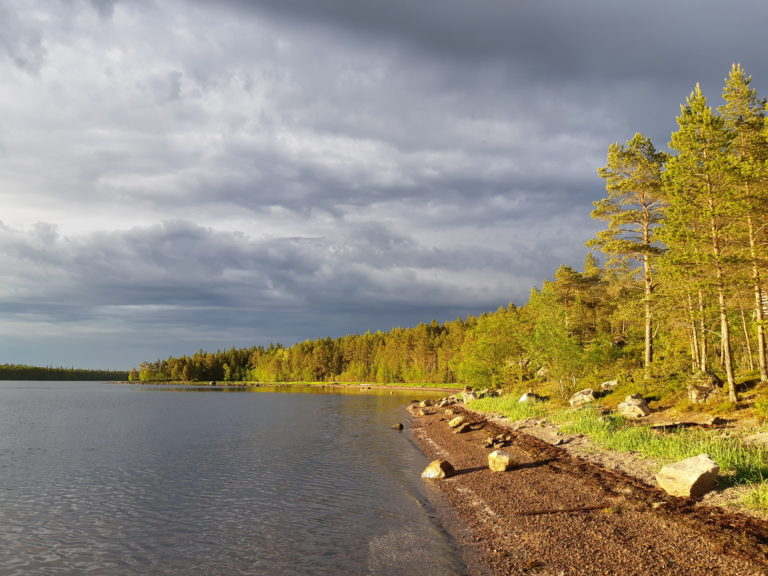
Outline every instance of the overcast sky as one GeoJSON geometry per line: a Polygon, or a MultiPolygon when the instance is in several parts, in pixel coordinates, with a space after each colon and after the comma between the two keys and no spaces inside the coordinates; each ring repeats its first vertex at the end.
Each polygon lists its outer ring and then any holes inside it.
{"type": "Polygon", "coordinates": [[[639,2],[576,0],[0,0],[0,362],[125,369],[168,355],[315,338],[449,320],[524,301],[561,263],[581,268],[586,242],[600,226],[588,214],[605,189],[595,170],[604,164],[608,145],[643,131],[665,150],[681,104],[698,81],[715,106],[732,62],[742,62],[762,96],[768,95],[765,44],[766,1],[646,0],[639,2]]]}

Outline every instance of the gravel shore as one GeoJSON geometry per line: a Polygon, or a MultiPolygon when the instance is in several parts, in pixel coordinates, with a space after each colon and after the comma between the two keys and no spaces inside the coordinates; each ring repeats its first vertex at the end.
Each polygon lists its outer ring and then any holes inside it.
{"type": "Polygon", "coordinates": [[[423,416],[413,415],[411,426],[415,441],[430,459],[447,459],[458,472],[452,477],[433,484],[452,509],[447,518],[448,529],[459,539],[472,576],[533,574],[560,576],[588,575],[657,576],[745,576],[768,575],[768,522],[675,498],[632,476],[591,463],[526,433],[515,431],[453,406],[473,423],[470,430],[456,435],[447,423],[450,418],[443,410],[431,409],[433,413],[423,416]],[[516,466],[508,472],[491,472],[487,467],[487,455],[492,449],[484,447],[485,439],[498,434],[510,434],[513,442],[503,449],[513,456],[516,466]]]}

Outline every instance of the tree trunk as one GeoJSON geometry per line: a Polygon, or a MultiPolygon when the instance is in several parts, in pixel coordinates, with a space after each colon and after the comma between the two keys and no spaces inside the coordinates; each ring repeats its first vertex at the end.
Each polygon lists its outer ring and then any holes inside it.
{"type": "Polygon", "coordinates": [[[731,341],[725,294],[725,283],[720,250],[720,238],[718,229],[714,218],[711,218],[710,225],[713,258],[715,269],[715,275],[717,283],[718,301],[721,329],[722,357],[723,367],[725,371],[728,385],[728,391],[729,399],[733,402],[737,402],[736,385],[734,375],[731,351],[731,341]]]}
{"type": "Polygon", "coordinates": [[[695,313],[690,292],[687,293],[690,322],[691,343],[692,365],[692,372],[696,372],[700,362],[700,357],[699,344],[696,323],[695,313]]]}
{"type": "Polygon", "coordinates": [[[740,307],[740,310],[742,322],[742,326],[744,334],[746,347],[747,357],[747,361],[750,371],[754,371],[754,363],[751,345],[749,332],[747,326],[746,318],[744,309],[740,307]]]}
{"type": "Polygon", "coordinates": [[[768,360],[766,357],[766,338],[764,322],[765,318],[762,295],[760,270],[757,251],[756,233],[753,219],[750,213],[748,217],[748,226],[750,249],[750,253],[752,264],[752,271],[753,287],[755,302],[755,316],[757,336],[757,353],[761,381],[768,381],[768,360]]]}
{"type": "Polygon", "coordinates": [[[708,342],[706,330],[706,324],[704,300],[702,291],[700,288],[698,291],[699,315],[699,321],[700,344],[699,349],[700,353],[699,362],[699,368],[701,372],[707,372],[709,367],[708,364],[708,342]]]}

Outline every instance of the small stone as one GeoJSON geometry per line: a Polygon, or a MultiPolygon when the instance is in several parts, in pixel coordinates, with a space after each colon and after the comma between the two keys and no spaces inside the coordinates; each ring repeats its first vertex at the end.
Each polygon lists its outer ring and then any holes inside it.
{"type": "Polygon", "coordinates": [[[397,423],[393,425],[392,424],[391,428],[397,430],[403,430],[404,427],[402,423],[397,423]]]}
{"type": "Polygon", "coordinates": [[[458,427],[465,422],[465,417],[461,415],[460,415],[448,422],[448,426],[452,428],[456,428],[458,427]]]}
{"type": "Polygon", "coordinates": [[[454,431],[455,434],[459,434],[467,432],[471,430],[471,424],[467,422],[465,422],[456,427],[454,431]]]}
{"type": "Polygon", "coordinates": [[[569,403],[572,408],[577,408],[596,400],[593,389],[587,388],[575,393],[570,399],[569,403]]]}
{"type": "Polygon", "coordinates": [[[634,394],[626,397],[624,402],[620,403],[617,408],[620,414],[623,416],[631,418],[641,418],[649,415],[651,411],[645,399],[640,394],[634,394]]]}
{"type": "Polygon", "coordinates": [[[432,414],[430,411],[422,409],[420,409],[417,414],[419,415],[417,416],[427,416],[432,414]]]}
{"type": "Polygon", "coordinates": [[[432,406],[432,402],[429,400],[424,400],[419,403],[420,408],[424,408],[432,406]]]}
{"type": "Polygon", "coordinates": [[[727,420],[717,416],[712,416],[702,423],[706,425],[712,427],[717,427],[726,425],[728,422],[727,420]]]}
{"type": "Polygon", "coordinates": [[[463,401],[464,403],[468,403],[472,401],[477,400],[477,396],[472,392],[463,392],[462,395],[463,401]]]}
{"type": "Polygon", "coordinates": [[[520,397],[519,402],[522,403],[529,403],[540,402],[545,399],[537,394],[536,394],[531,391],[525,393],[520,397]]]}
{"type": "Polygon", "coordinates": [[[509,470],[513,465],[512,457],[509,453],[502,450],[495,450],[488,455],[488,466],[492,471],[501,472],[509,470]]]}
{"type": "Polygon", "coordinates": [[[448,461],[442,460],[434,460],[424,470],[421,475],[422,478],[427,479],[442,479],[447,478],[455,474],[455,469],[448,461]]]}
{"type": "Polygon", "coordinates": [[[446,414],[444,415],[448,415],[450,416],[455,415],[455,411],[452,409],[445,409],[444,413],[446,414]]]}
{"type": "Polygon", "coordinates": [[[618,385],[618,381],[619,380],[616,379],[607,381],[601,383],[600,388],[603,391],[610,391],[618,385]]]}
{"type": "Polygon", "coordinates": [[[702,496],[713,489],[719,472],[719,466],[705,453],[700,455],[678,462],[663,467],[655,477],[659,484],[667,493],[676,496],[695,498],[702,496]]]}

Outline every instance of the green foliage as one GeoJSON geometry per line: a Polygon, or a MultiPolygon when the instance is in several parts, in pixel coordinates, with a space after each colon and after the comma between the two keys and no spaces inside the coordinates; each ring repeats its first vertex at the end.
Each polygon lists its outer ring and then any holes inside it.
{"type": "Polygon", "coordinates": [[[761,419],[762,423],[765,424],[768,419],[768,398],[761,398],[755,402],[754,407],[754,412],[757,417],[761,419]]]}
{"type": "Polygon", "coordinates": [[[740,503],[748,508],[751,508],[763,512],[768,512],[768,482],[761,482],[744,493],[740,499],[740,503]]]}
{"type": "Polygon", "coordinates": [[[3,364],[0,368],[0,380],[22,380],[26,381],[55,380],[62,380],[77,381],[82,380],[105,381],[123,381],[129,379],[129,373],[125,371],[97,370],[56,367],[39,367],[23,365],[3,364]]]}
{"type": "MultiPolygon", "coordinates": [[[[538,288],[533,288],[528,303],[502,306],[494,312],[440,324],[435,321],[405,328],[305,341],[286,347],[279,344],[241,349],[221,350],[144,363],[130,375],[138,380],[208,380],[276,382],[299,381],[393,383],[429,382],[480,387],[527,387],[533,383],[545,385],[553,398],[564,400],[575,390],[617,377],[628,390],[662,398],[681,409],[700,410],[699,406],[685,405],[686,375],[702,370],[724,371],[732,394],[722,410],[734,410],[736,377],[757,372],[754,361],[759,358],[761,378],[768,380],[764,373],[765,325],[760,304],[768,258],[768,128],[764,128],[764,101],[758,98],[741,66],[734,65],[723,92],[725,104],[716,110],[709,106],[699,85],[681,108],[670,144],[673,154],[661,153],[642,133],[608,148],[607,163],[597,171],[605,183],[606,197],[595,203],[592,215],[606,225],[587,245],[600,249],[608,261],[604,268],[594,253],[587,253],[582,271],[562,265],[538,288]]],[[[615,423],[594,422],[590,425],[615,427],[615,423]]]]}
{"type": "Polygon", "coordinates": [[[500,308],[496,313],[480,316],[476,324],[464,340],[456,366],[456,373],[462,382],[478,387],[498,387],[513,381],[522,382],[524,374],[525,351],[521,344],[521,340],[526,329],[517,309],[513,305],[506,308],[500,308]]]}

